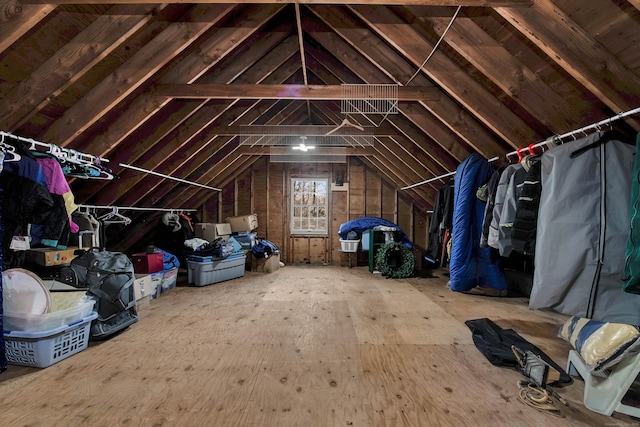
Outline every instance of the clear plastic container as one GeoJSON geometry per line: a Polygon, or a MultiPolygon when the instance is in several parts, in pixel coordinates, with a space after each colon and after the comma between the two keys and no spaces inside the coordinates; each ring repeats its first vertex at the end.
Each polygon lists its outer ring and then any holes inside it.
{"type": "Polygon", "coordinates": [[[47,331],[59,327],[73,323],[88,316],[93,310],[95,300],[90,297],[85,297],[77,304],[69,308],[40,315],[24,313],[16,313],[5,311],[3,315],[3,327],[4,331],[14,331],[37,332],[47,331]]]}

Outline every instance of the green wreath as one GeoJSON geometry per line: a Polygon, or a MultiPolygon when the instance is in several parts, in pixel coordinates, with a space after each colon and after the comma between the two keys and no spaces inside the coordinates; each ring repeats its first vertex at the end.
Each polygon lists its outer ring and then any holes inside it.
{"type": "Polygon", "coordinates": [[[385,278],[402,278],[409,277],[413,274],[415,266],[415,259],[412,252],[402,243],[398,242],[389,242],[380,247],[376,254],[375,261],[376,268],[385,278]]]}

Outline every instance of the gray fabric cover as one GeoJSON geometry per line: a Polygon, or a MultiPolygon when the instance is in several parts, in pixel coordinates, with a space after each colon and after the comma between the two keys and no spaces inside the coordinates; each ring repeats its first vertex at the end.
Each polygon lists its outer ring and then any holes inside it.
{"type": "Polygon", "coordinates": [[[610,141],[588,150],[573,159],[569,157],[572,152],[599,140],[603,133],[596,133],[585,138],[550,149],[542,155],[542,189],[537,227],[534,278],[529,307],[533,309],[550,308],[565,314],[591,318],[599,321],[640,324],[640,295],[631,295],[622,291],[622,283],[625,247],[629,224],[629,202],[635,147],[618,141],[610,141]]]}

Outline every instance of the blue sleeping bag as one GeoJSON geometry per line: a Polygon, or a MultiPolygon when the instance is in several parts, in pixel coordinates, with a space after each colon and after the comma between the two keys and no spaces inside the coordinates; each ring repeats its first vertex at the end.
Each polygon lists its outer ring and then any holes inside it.
{"type": "Polygon", "coordinates": [[[476,153],[472,153],[468,158],[461,163],[457,169],[455,177],[452,240],[452,245],[450,259],[450,290],[465,292],[477,286],[503,290],[507,290],[507,283],[497,257],[493,255],[490,248],[481,248],[479,243],[481,238],[485,203],[476,197],[477,189],[487,182],[494,170],[485,158],[476,153]]]}
{"type": "Polygon", "coordinates": [[[395,227],[401,234],[401,241],[411,250],[413,246],[409,239],[399,226],[385,219],[371,216],[366,216],[354,219],[340,225],[339,231],[338,233],[341,239],[348,240],[347,235],[351,230],[360,234],[364,231],[371,229],[377,226],[395,227]]]}

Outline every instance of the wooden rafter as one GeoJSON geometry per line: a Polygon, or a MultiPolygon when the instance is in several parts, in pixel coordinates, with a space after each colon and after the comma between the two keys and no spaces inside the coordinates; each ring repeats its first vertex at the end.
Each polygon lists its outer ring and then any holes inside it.
{"type": "Polygon", "coordinates": [[[125,42],[151,20],[167,5],[162,4],[153,6],[126,5],[114,6],[105,14],[98,17],[95,21],[46,61],[25,80],[12,88],[3,100],[3,113],[0,117],[0,128],[11,129],[19,128],[21,125],[44,107],[49,99],[56,97],[85,75],[97,64],[125,42]],[[91,45],[90,49],[78,48],[91,45]]]}
{"type": "MultiPolygon", "coordinates": [[[[350,0],[348,4],[412,5],[435,6],[461,6],[484,7],[530,7],[534,0],[350,0]]],[[[50,0],[21,0],[21,3],[28,4],[107,4],[126,4],[130,3],[145,4],[156,4],[158,0],[50,0]]],[[[292,1],[266,0],[242,0],[235,3],[245,3],[268,4],[277,3],[281,4],[285,3],[295,3],[292,1]]],[[[342,4],[344,3],[332,0],[299,0],[294,2],[304,4],[342,4]]],[[[208,4],[227,3],[227,0],[189,0],[189,3],[208,4]]],[[[182,0],[169,0],[168,3],[182,3],[182,0]]]]}
{"type": "MultiPolygon", "coordinates": [[[[640,101],[640,77],[623,65],[617,58],[577,24],[550,0],[537,0],[529,10],[516,13],[513,9],[497,8],[497,12],[553,60],[563,67],[565,71],[596,95],[614,111],[625,111],[635,107],[640,101]],[[597,64],[606,64],[605,68],[597,64]],[[625,82],[621,86],[618,82],[625,82]]],[[[631,124],[638,130],[640,126],[636,121],[631,124]]]]}
{"type": "MultiPolygon", "coordinates": [[[[218,84],[167,84],[157,86],[154,95],[173,98],[196,99],[216,98],[221,99],[300,99],[323,100],[339,100],[344,98],[343,87],[339,85],[271,85],[259,84],[255,85],[239,84],[222,85],[218,84]]],[[[411,101],[438,100],[440,96],[439,90],[433,87],[411,87],[398,87],[398,101],[411,101]]]]}
{"type": "MultiPolygon", "coordinates": [[[[440,50],[436,50],[430,59],[429,66],[424,69],[424,73],[441,86],[454,98],[488,127],[510,144],[513,148],[517,148],[523,141],[537,141],[543,138],[522,119],[473,78],[455,62],[440,50]]],[[[427,53],[433,51],[433,44],[416,32],[412,26],[406,23],[390,9],[380,6],[375,7],[367,6],[347,6],[382,37],[394,46],[417,66],[421,65],[427,53]]]]}

